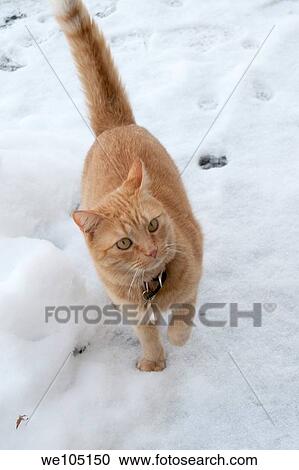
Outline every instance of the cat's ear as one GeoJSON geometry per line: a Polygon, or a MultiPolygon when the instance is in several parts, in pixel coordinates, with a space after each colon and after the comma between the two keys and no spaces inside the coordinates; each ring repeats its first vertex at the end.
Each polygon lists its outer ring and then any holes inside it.
{"type": "Polygon", "coordinates": [[[136,159],[133,163],[130,169],[126,180],[124,184],[125,186],[133,191],[135,191],[147,189],[149,181],[149,178],[146,171],[143,163],[141,159],[136,159]]]}
{"type": "Polygon", "coordinates": [[[97,213],[95,211],[89,210],[78,210],[73,212],[72,216],[74,221],[78,225],[82,232],[86,233],[90,233],[95,231],[95,230],[98,226],[101,220],[101,216],[97,213]]]}

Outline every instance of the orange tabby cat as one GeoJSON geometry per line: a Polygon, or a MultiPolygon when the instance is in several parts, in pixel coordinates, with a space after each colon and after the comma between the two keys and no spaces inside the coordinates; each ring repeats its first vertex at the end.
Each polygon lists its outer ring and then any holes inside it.
{"type": "MultiPolygon", "coordinates": [[[[202,237],[200,229],[194,217],[176,166],[162,145],[146,130],[136,124],[125,90],[122,85],[104,37],[80,0],[56,0],[56,17],[69,42],[85,92],[89,109],[91,126],[96,138],[86,158],[82,180],[82,197],[80,210],[74,212],[73,218],[82,231],[98,273],[115,304],[137,303],[140,319],[153,300],[161,312],[167,310],[172,304],[195,304],[202,263],[202,237]]],[[[139,324],[135,328],[143,349],[143,355],[136,365],[139,369],[145,371],[157,371],[165,369],[165,356],[156,324],[139,324]]],[[[168,330],[168,336],[171,343],[180,346],[186,342],[191,332],[189,307],[182,305],[174,311],[168,330]]]]}

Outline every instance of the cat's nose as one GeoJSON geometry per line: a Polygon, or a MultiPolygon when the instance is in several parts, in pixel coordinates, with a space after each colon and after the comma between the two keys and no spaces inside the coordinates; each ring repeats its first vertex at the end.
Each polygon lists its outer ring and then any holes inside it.
{"type": "Polygon", "coordinates": [[[153,248],[145,254],[147,255],[145,256],[149,256],[155,258],[156,258],[157,254],[157,248],[155,247],[153,248]]]}

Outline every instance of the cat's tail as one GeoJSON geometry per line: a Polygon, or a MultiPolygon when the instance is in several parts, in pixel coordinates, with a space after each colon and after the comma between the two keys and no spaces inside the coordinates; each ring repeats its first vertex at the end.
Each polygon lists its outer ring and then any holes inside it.
{"type": "Polygon", "coordinates": [[[91,126],[96,136],[100,134],[104,131],[111,128],[135,123],[133,113],[125,90],[122,84],[111,55],[110,49],[106,43],[103,35],[99,30],[96,23],[90,16],[86,8],[81,0],[53,0],[55,15],[59,23],[69,42],[86,95],[90,118],[91,126]]]}

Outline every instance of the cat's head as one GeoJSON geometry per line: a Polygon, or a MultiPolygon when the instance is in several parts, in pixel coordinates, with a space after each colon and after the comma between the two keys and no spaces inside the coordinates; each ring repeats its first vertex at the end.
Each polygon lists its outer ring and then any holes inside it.
{"type": "Polygon", "coordinates": [[[74,211],[73,218],[84,234],[90,251],[97,267],[108,270],[114,273],[116,278],[127,275],[130,280],[137,270],[136,279],[150,280],[159,273],[174,256],[175,252],[175,236],[173,223],[162,204],[150,194],[149,188],[150,184],[149,178],[141,161],[137,159],[133,164],[126,179],[122,185],[111,193],[107,195],[98,207],[91,210],[74,211]]]}

